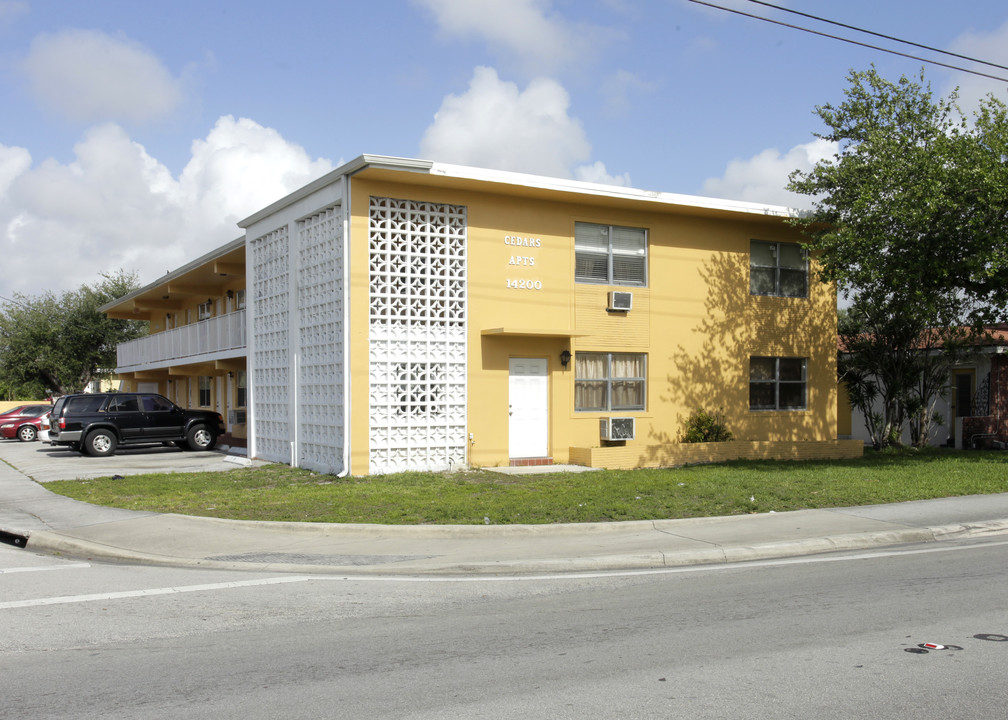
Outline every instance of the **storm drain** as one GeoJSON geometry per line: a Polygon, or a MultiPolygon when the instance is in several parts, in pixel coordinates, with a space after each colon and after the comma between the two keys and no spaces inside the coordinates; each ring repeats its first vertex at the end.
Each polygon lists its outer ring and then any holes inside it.
{"type": "Polygon", "coordinates": [[[262,552],[231,555],[222,555],[205,558],[214,561],[272,564],[285,564],[331,566],[367,566],[428,559],[435,556],[389,555],[329,555],[262,552]]]}
{"type": "Polygon", "coordinates": [[[28,538],[23,535],[2,530],[0,530],[0,543],[9,544],[22,549],[26,547],[28,538]]]}

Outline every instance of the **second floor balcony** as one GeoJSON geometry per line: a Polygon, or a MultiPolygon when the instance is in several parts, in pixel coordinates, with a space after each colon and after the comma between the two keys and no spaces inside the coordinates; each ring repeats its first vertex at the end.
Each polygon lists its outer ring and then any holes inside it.
{"type": "Polygon", "coordinates": [[[118,346],[116,371],[120,373],[160,369],[176,365],[238,357],[246,355],[246,310],[242,309],[124,343],[118,346]]]}

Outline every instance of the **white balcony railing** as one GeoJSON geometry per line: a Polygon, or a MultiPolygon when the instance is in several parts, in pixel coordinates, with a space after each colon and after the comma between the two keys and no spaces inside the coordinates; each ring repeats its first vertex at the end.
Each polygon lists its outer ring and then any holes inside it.
{"type": "Polygon", "coordinates": [[[241,356],[246,350],[246,310],[237,311],[120,344],[117,350],[117,371],[122,372],[161,368],[198,360],[241,356]]]}

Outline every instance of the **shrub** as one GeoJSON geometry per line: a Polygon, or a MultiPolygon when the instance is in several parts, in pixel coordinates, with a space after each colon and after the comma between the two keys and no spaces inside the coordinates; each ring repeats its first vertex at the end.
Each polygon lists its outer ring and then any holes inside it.
{"type": "Polygon", "coordinates": [[[679,441],[683,443],[716,442],[729,441],[733,439],[733,434],[727,427],[723,411],[719,410],[712,414],[707,412],[701,408],[697,408],[686,420],[679,436],[679,441]]]}

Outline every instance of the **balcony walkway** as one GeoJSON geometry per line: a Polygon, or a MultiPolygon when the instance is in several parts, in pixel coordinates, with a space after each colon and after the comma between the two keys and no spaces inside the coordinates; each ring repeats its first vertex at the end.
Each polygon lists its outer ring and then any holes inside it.
{"type": "Polygon", "coordinates": [[[117,374],[162,369],[177,365],[211,361],[245,356],[247,351],[246,330],[246,311],[243,309],[120,344],[117,353],[117,374]]]}

